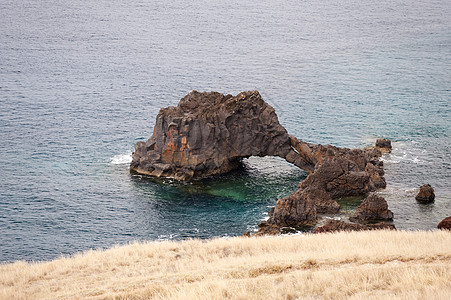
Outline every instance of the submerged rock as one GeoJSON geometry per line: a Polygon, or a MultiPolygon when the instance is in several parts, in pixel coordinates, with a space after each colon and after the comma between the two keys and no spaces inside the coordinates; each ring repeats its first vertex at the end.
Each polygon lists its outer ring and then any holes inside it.
{"type": "Polygon", "coordinates": [[[420,187],[419,193],[417,194],[415,198],[418,202],[423,203],[431,203],[434,201],[435,197],[434,189],[428,184],[424,184],[424,185],[420,187]]]}
{"type": "Polygon", "coordinates": [[[447,217],[440,222],[437,227],[438,229],[447,230],[451,230],[451,216],[449,217],[447,217]]]}
{"type": "Polygon", "coordinates": [[[388,209],[388,205],[385,199],[372,193],[367,197],[357,209],[354,215],[350,219],[351,222],[365,223],[369,222],[378,221],[389,221],[393,220],[393,213],[388,209]]]}
{"type": "Polygon", "coordinates": [[[355,231],[376,230],[396,230],[396,227],[392,224],[381,222],[380,223],[363,225],[351,223],[347,223],[342,221],[330,219],[323,226],[316,228],[314,232],[315,234],[320,233],[330,232],[347,231],[355,231]]]}

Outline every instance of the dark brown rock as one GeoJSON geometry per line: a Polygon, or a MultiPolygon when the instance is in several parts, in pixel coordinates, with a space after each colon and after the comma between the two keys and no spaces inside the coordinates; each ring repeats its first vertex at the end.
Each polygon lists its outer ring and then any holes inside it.
{"type": "Polygon", "coordinates": [[[382,156],[382,154],[389,153],[391,153],[392,149],[391,140],[383,138],[379,138],[381,139],[377,139],[376,142],[375,146],[373,146],[365,148],[367,150],[371,150],[378,151],[376,152],[378,156],[382,156]]]}
{"type": "Polygon", "coordinates": [[[435,197],[434,189],[428,184],[424,184],[424,185],[420,187],[419,193],[417,194],[415,198],[418,202],[423,203],[431,203],[434,201],[435,197]]]}
{"type": "Polygon", "coordinates": [[[279,227],[289,226],[296,227],[314,225],[317,220],[316,208],[315,201],[311,198],[301,189],[284,198],[278,199],[274,209],[269,213],[270,217],[267,223],[269,224],[273,224],[279,227]]]}
{"type": "MultiPolygon", "coordinates": [[[[313,173],[300,184],[300,188],[313,187],[317,189],[326,191],[329,196],[333,199],[348,196],[355,196],[364,195],[379,188],[385,188],[385,181],[378,170],[382,167],[373,163],[371,153],[364,150],[356,149],[338,148],[330,145],[324,146],[320,145],[318,152],[327,150],[329,154],[320,158],[313,173]]],[[[316,153],[317,156],[323,153],[316,153]]]]}
{"type": "Polygon", "coordinates": [[[437,227],[438,229],[447,230],[451,230],[451,216],[449,217],[447,217],[440,222],[437,227]]]}
{"type": "Polygon", "coordinates": [[[396,230],[395,225],[382,222],[379,223],[363,225],[343,222],[344,221],[335,220],[331,219],[326,222],[323,226],[316,228],[314,232],[315,234],[320,233],[330,232],[347,231],[356,231],[377,230],[396,230]]]}
{"type": "Polygon", "coordinates": [[[390,153],[392,150],[391,140],[382,138],[381,139],[377,139],[375,147],[378,150],[382,153],[390,153]]]}
{"type": "Polygon", "coordinates": [[[272,230],[281,227],[295,227],[316,224],[317,213],[336,213],[340,207],[335,200],[341,197],[364,195],[377,189],[385,187],[383,165],[379,158],[381,154],[377,149],[354,149],[340,148],[329,145],[316,145],[302,141],[288,134],[284,127],[280,124],[273,108],[263,100],[257,91],[243,92],[236,96],[224,95],[215,92],[203,93],[192,91],[180,101],[177,107],[162,108],[157,117],[152,136],[148,141],[136,143],[130,169],[139,173],[159,177],[168,177],[180,180],[190,180],[228,172],[238,167],[242,158],[253,156],[278,156],[307,171],[309,175],[299,186],[298,190],[289,196],[278,200],[276,206],[269,214],[269,218],[262,230],[272,230]]]}
{"type": "Polygon", "coordinates": [[[329,145],[315,145],[307,144],[309,151],[297,151],[304,160],[315,163],[315,167],[305,180],[300,183],[298,191],[287,197],[277,201],[273,215],[270,214],[269,223],[285,226],[291,226],[295,227],[314,224],[315,222],[317,213],[335,213],[339,211],[339,206],[335,199],[348,196],[361,196],[367,194],[380,188],[385,188],[386,183],[383,177],[383,167],[378,158],[379,151],[375,150],[367,150],[340,148],[329,145]]]}
{"type": "MultiPolygon", "coordinates": [[[[258,91],[243,92],[234,97],[230,95],[224,95],[215,92],[203,93],[192,91],[180,101],[177,107],[170,107],[161,109],[157,117],[152,137],[146,142],[140,142],[136,143],[130,168],[138,173],[161,177],[169,177],[181,180],[189,180],[195,178],[201,178],[216,174],[226,173],[238,167],[241,158],[253,156],[278,156],[285,158],[292,148],[290,141],[290,137],[284,127],[280,125],[274,109],[262,99],[258,91]]],[[[299,154],[289,156],[295,165],[297,160],[302,168],[313,169],[314,165],[299,158],[299,154]]]]}
{"type": "Polygon", "coordinates": [[[314,185],[308,186],[306,184],[306,188],[302,187],[300,188],[306,196],[307,198],[311,199],[314,203],[316,207],[316,213],[328,214],[337,213],[340,209],[339,204],[334,200],[332,200],[331,196],[324,190],[317,188],[319,187],[314,185]]]}
{"type": "Polygon", "coordinates": [[[378,221],[389,221],[393,220],[393,213],[388,209],[388,205],[386,201],[383,197],[375,195],[374,193],[371,193],[362,203],[357,209],[354,215],[349,220],[353,222],[364,223],[378,221]]]}
{"type": "Polygon", "coordinates": [[[258,231],[256,234],[257,236],[268,235],[276,235],[280,234],[280,227],[274,224],[269,224],[268,222],[264,221],[263,221],[258,224],[258,231]]]}

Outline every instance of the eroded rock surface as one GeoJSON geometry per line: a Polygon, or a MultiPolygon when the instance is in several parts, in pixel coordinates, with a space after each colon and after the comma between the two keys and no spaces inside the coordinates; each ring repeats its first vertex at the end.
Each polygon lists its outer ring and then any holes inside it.
{"type": "Polygon", "coordinates": [[[259,236],[266,235],[276,235],[280,233],[280,228],[277,226],[273,224],[269,224],[265,221],[263,221],[258,224],[258,231],[257,235],[259,236]]]}
{"type": "Polygon", "coordinates": [[[383,174],[383,163],[379,160],[380,152],[374,149],[367,150],[340,148],[329,145],[311,145],[309,148],[311,152],[310,161],[315,162],[315,167],[305,180],[301,182],[297,191],[287,197],[278,200],[274,209],[269,215],[268,223],[280,226],[290,226],[295,227],[312,225],[316,223],[318,213],[335,213],[339,211],[340,205],[334,200],[348,196],[362,196],[381,188],[385,188],[386,184],[383,174]]]}
{"type": "MultiPolygon", "coordinates": [[[[316,200],[303,190],[299,189],[285,198],[278,199],[275,206],[269,213],[269,217],[267,223],[279,227],[297,227],[310,225],[314,225],[317,220],[317,211],[316,200]]],[[[260,225],[259,230],[260,232],[260,225]]]]}
{"type": "Polygon", "coordinates": [[[392,149],[391,140],[383,138],[381,138],[376,140],[376,144],[373,146],[365,148],[365,149],[370,150],[376,149],[377,150],[382,154],[391,153],[392,149]]]}
{"type": "Polygon", "coordinates": [[[393,220],[393,214],[388,208],[388,204],[384,198],[373,193],[367,197],[357,209],[354,215],[349,220],[353,222],[364,223],[378,221],[389,221],[393,220]]]}
{"type": "MultiPolygon", "coordinates": [[[[291,151],[290,137],[284,127],[280,125],[276,114],[273,108],[263,100],[257,91],[245,92],[241,93],[235,97],[214,92],[202,93],[192,91],[180,101],[177,107],[170,107],[161,109],[157,117],[153,134],[147,142],[138,142],[135,146],[135,151],[132,158],[131,169],[139,173],[160,177],[170,177],[180,180],[187,180],[206,177],[211,175],[226,173],[238,167],[240,158],[255,156],[279,156],[285,158],[291,151]]],[[[315,166],[302,161],[302,167],[309,168],[315,166]]]]}
{"type": "Polygon", "coordinates": [[[193,91],[181,99],[177,107],[162,108],[157,117],[153,133],[148,141],[136,143],[130,168],[138,173],[161,177],[169,177],[181,180],[190,180],[228,172],[238,167],[241,159],[253,156],[278,156],[309,172],[308,177],[299,185],[299,189],[290,195],[277,201],[276,205],[270,212],[268,221],[261,225],[258,230],[272,232],[281,227],[296,227],[316,224],[317,214],[337,212],[340,208],[335,200],[341,197],[365,195],[380,188],[385,188],[383,164],[379,159],[381,152],[375,148],[366,150],[341,148],[330,145],[317,145],[302,141],[288,134],[285,128],[280,124],[273,108],[265,102],[257,91],[244,92],[235,96],[193,91]]]}
{"type": "Polygon", "coordinates": [[[342,221],[331,219],[326,222],[323,226],[316,228],[314,232],[315,234],[320,233],[330,232],[347,231],[355,231],[376,230],[396,230],[396,227],[392,224],[382,222],[374,224],[360,225],[362,224],[347,223],[342,221]]]}

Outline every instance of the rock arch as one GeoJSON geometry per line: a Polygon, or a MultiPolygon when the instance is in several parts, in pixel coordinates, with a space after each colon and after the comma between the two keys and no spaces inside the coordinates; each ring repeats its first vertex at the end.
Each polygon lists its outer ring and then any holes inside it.
{"type": "Polygon", "coordinates": [[[160,177],[170,177],[180,180],[189,180],[227,172],[237,167],[240,159],[252,156],[279,156],[309,172],[313,171],[315,164],[312,160],[310,145],[299,141],[288,134],[286,130],[279,122],[274,109],[264,101],[257,91],[243,92],[234,97],[230,95],[224,95],[216,92],[204,93],[192,91],[180,101],[177,107],[170,107],[161,109],[156,119],[153,135],[147,142],[138,142],[135,146],[131,168],[139,173],[160,177]]]}
{"type": "Polygon", "coordinates": [[[136,143],[130,167],[132,171],[157,177],[168,177],[180,180],[190,180],[228,172],[238,167],[241,159],[253,156],[279,156],[308,172],[309,176],[299,185],[299,189],[289,196],[278,200],[275,208],[270,211],[268,223],[275,226],[302,226],[316,223],[317,212],[335,212],[339,210],[339,204],[333,200],[343,196],[360,195],[385,187],[382,163],[379,159],[380,153],[377,149],[367,150],[340,148],[329,145],[316,145],[302,141],[288,134],[287,130],[280,124],[274,109],[262,99],[258,91],[243,92],[235,96],[222,94],[215,92],[201,92],[193,91],[181,99],[177,107],[162,108],[157,116],[152,136],[145,142],[136,143]]]}

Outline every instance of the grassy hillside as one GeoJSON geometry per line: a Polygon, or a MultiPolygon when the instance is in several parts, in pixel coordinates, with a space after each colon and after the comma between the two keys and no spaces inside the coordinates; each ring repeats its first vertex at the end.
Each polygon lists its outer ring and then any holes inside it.
{"type": "Polygon", "coordinates": [[[67,258],[61,258],[50,262],[30,263],[20,262],[0,265],[0,299],[202,299],[342,299],[448,299],[451,294],[451,232],[443,231],[421,232],[372,231],[298,236],[217,239],[205,241],[191,240],[180,242],[160,242],[138,243],[117,247],[104,251],[90,251],[67,258]]]}

